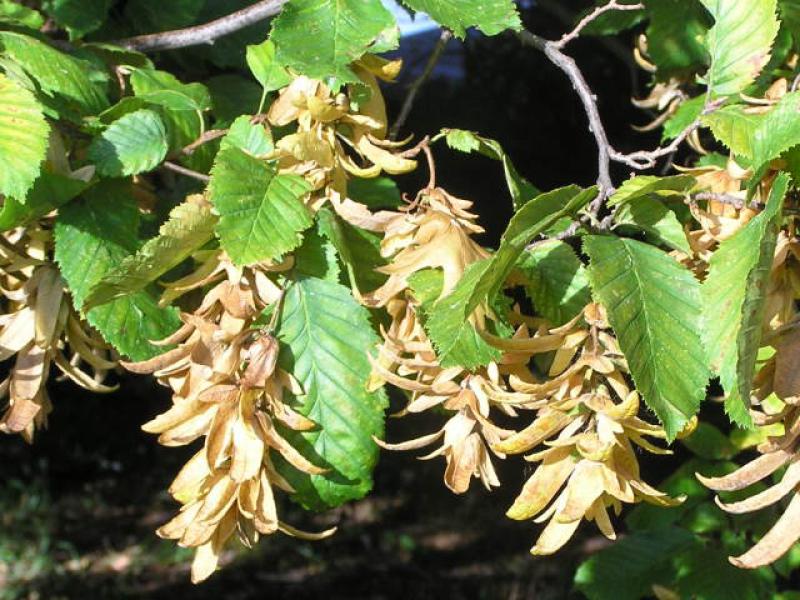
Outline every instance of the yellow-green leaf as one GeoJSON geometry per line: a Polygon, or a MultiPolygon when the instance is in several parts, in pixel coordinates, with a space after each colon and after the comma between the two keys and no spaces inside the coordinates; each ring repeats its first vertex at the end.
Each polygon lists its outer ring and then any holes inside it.
{"type": "Polygon", "coordinates": [[[299,176],[287,174],[278,174],[275,165],[259,159],[234,146],[228,146],[219,152],[213,169],[210,185],[210,198],[220,218],[216,231],[222,246],[236,265],[248,265],[263,261],[276,259],[299,246],[302,240],[301,232],[309,228],[313,223],[310,214],[300,199],[310,190],[309,184],[299,176]]]}
{"type": "Polygon", "coordinates": [[[119,265],[113,268],[91,287],[84,300],[84,309],[88,310],[95,306],[105,304],[117,298],[129,295],[145,288],[171,269],[178,265],[213,238],[214,229],[217,219],[211,212],[210,205],[197,196],[184,202],[172,210],[167,221],[160,227],[159,234],[144,244],[135,254],[125,258],[119,265]]]}
{"type": "Polygon", "coordinates": [[[42,113],[41,107],[32,94],[4,75],[0,74],[0,193],[24,202],[25,197],[38,175],[47,150],[49,127],[42,113]]]}
{"type": "Polygon", "coordinates": [[[740,92],[753,83],[769,60],[772,47],[779,28],[776,0],[700,0],[715,19],[715,24],[706,36],[705,45],[711,57],[711,65],[705,76],[705,81],[713,97],[730,96],[740,92]]]}

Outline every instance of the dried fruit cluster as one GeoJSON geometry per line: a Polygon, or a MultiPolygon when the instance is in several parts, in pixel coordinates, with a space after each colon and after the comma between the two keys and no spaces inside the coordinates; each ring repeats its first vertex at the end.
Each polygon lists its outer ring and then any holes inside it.
{"type": "Polygon", "coordinates": [[[159,344],[178,346],[149,361],[123,364],[131,372],[152,374],[173,392],[173,407],[143,426],[145,431],[159,435],[159,443],[170,447],[187,445],[203,437],[203,448],[187,462],[168,490],[183,505],[179,514],[156,532],[162,537],[177,540],[182,547],[197,548],[192,568],[192,581],[202,581],[215,571],[223,546],[236,533],[244,546],[251,547],[261,536],[279,532],[308,539],[318,539],[332,533],[310,534],[287,525],[278,519],[273,487],[291,493],[293,489],[275,468],[270,454],[276,452],[292,466],[308,475],[324,472],[304,458],[279,432],[280,425],[296,432],[311,429],[316,425],[293,410],[283,401],[286,389],[297,396],[303,391],[292,376],[277,366],[279,343],[268,331],[255,326],[265,309],[278,310],[282,292],[270,277],[290,266],[289,262],[276,265],[261,265],[245,269],[236,268],[220,251],[214,251],[196,272],[169,285],[166,293],[180,294],[211,285],[195,312],[182,314],[183,327],[159,344]]]}
{"type": "Polygon", "coordinates": [[[383,173],[400,174],[416,169],[417,162],[399,150],[407,143],[387,140],[387,117],[385,104],[377,80],[391,81],[396,77],[401,66],[401,61],[387,61],[376,56],[367,55],[354,65],[355,71],[368,92],[359,94],[363,100],[352,100],[353,93],[334,93],[324,82],[299,76],[283,89],[267,113],[267,120],[274,128],[296,124],[296,131],[279,139],[275,151],[266,158],[277,161],[280,172],[302,176],[313,191],[304,201],[310,210],[316,211],[327,203],[344,219],[356,226],[372,230],[379,228],[388,216],[380,213],[373,215],[365,206],[350,199],[347,192],[348,179],[352,177],[371,179],[383,173]]]}
{"type": "MultiPolygon", "coordinates": [[[[294,266],[291,254],[278,263],[265,263],[239,268],[220,250],[202,252],[192,257],[199,265],[193,274],[167,284],[161,302],[167,304],[192,291],[198,290],[204,295],[195,311],[180,315],[184,324],[176,333],[155,344],[176,347],[149,361],[122,364],[132,372],[153,375],[173,392],[173,407],[142,427],[166,446],[183,446],[203,437],[205,446],[184,467],[170,486],[170,493],[183,505],[179,514],[157,531],[161,537],[178,540],[179,545],[197,549],[192,569],[192,581],[202,581],[216,569],[220,553],[233,534],[248,548],[260,537],[278,531],[307,539],[320,539],[334,532],[306,533],[278,520],[273,487],[292,494],[295,490],[277,471],[269,454],[276,451],[290,466],[312,476],[326,471],[310,462],[280,434],[281,427],[296,431],[309,431],[318,425],[293,410],[284,399],[286,391],[295,397],[305,393],[293,376],[276,366],[280,347],[269,326],[259,328],[258,321],[267,312],[278,318],[283,291],[276,277],[294,266]]],[[[325,83],[299,76],[283,89],[265,117],[276,128],[296,123],[297,131],[281,138],[267,160],[276,161],[280,173],[300,176],[309,184],[310,192],[302,200],[313,213],[329,202],[343,218],[368,229],[387,215],[374,216],[362,205],[347,198],[348,176],[375,177],[385,170],[394,174],[415,168],[416,162],[399,156],[394,149],[402,144],[385,142],[386,113],[375,77],[392,78],[400,64],[367,57],[357,69],[362,81],[374,92],[367,101],[356,107],[344,93],[334,94],[325,83]],[[358,167],[343,145],[369,163],[369,167],[358,167]]]]}
{"type": "Polygon", "coordinates": [[[0,318],[0,361],[14,361],[9,374],[0,384],[0,399],[7,401],[8,406],[0,420],[0,432],[20,434],[31,443],[36,429],[45,426],[52,407],[46,384],[53,363],[62,374],[89,391],[107,393],[117,389],[103,384],[106,374],[117,366],[111,348],[76,312],[57,266],[53,261],[52,220],[43,220],[38,223],[6,232],[0,238],[0,287],[3,296],[2,311],[0,318]]]}
{"type": "Polygon", "coordinates": [[[575,532],[582,519],[593,520],[608,538],[616,537],[607,509],[619,514],[623,503],[646,501],[666,507],[682,501],[657,490],[642,480],[634,446],[656,453],[670,452],[650,443],[645,437],[666,438],[663,428],[640,419],[639,395],[629,387],[626,362],[607,323],[601,305],[590,304],[567,325],[551,329],[543,319],[524,316],[517,310],[506,315],[517,327],[510,340],[493,335],[486,323],[500,318],[488,305],[480,305],[469,318],[479,335],[504,352],[501,359],[473,372],[458,366],[443,368],[422,325],[425,313],[408,280],[427,269],[442,269],[441,299],[449,294],[468,266],[488,255],[470,236],[482,231],[469,211],[472,203],[454,197],[437,188],[428,188],[387,226],[381,251],[392,260],[381,270],[391,276],[384,286],[364,298],[372,306],[385,306],[392,320],[383,333],[384,341],[373,361],[373,383],[379,385],[386,381],[409,393],[410,399],[402,414],[417,413],[441,406],[450,417],[439,431],[400,444],[378,443],[391,451],[417,449],[442,440],[442,445],[423,458],[442,456],[446,458],[445,485],[457,494],[467,491],[471,478],[478,477],[487,489],[500,484],[491,459],[527,452],[526,460],[539,464],[508,513],[511,518],[549,520],[531,553],[550,554],[562,547],[575,532]],[[535,415],[532,422],[520,432],[504,428],[493,421],[498,413],[510,422],[530,411],[535,415]]]}

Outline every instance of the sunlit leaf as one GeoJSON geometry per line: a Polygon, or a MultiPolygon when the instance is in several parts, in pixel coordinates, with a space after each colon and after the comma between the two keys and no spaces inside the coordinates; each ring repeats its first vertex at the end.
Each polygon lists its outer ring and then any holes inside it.
{"type": "MultiPolygon", "coordinates": [[[[108,272],[137,249],[138,241],[136,236],[139,214],[128,185],[119,181],[104,181],[87,191],[82,198],[69,204],[61,209],[55,228],[55,258],[69,287],[76,310],[82,310],[88,291],[108,272]]],[[[176,310],[158,308],[156,294],[143,290],[87,311],[87,320],[123,355],[135,360],[143,360],[159,354],[164,350],[152,345],[149,341],[162,339],[175,331],[180,324],[176,310]]]]}
{"type": "Polygon", "coordinates": [[[688,270],[667,254],[657,248],[638,241],[607,236],[587,236],[583,247],[590,257],[589,276],[596,299],[606,307],[609,319],[624,353],[637,389],[647,404],[661,420],[669,438],[673,439],[697,412],[704,397],[709,376],[705,352],[700,339],[701,319],[700,284],[688,270]]]}
{"type": "Polygon", "coordinates": [[[366,2],[362,0],[296,0],[287,4],[273,23],[270,38],[277,48],[277,60],[279,64],[288,66],[302,74],[317,79],[333,77],[340,83],[357,82],[358,78],[348,65],[362,56],[383,31],[394,26],[394,17],[380,2],[366,2]]]}
{"type": "Polygon", "coordinates": [[[271,133],[263,124],[253,124],[250,116],[242,115],[235,120],[231,125],[227,134],[223,139],[221,143],[221,148],[225,148],[229,146],[234,146],[254,156],[260,157],[268,154],[274,150],[274,145],[271,133]]]}
{"type": "Polygon", "coordinates": [[[388,404],[384,391],[368,392],[365,386],[371,370],[367,355],[379,342],[370,325],[368,311],[356,302],[345,286],[319,279],[302,278],[290,285],[286,293],[277,332],[281,345],[280,364],[297,378],[306,394],[299,397],[295,409],[318,425],[318,429],[306,433],[285,432],[287,439],[314,463],[331,470],[326,474],[309,476],[286,466],[282,471],[296,490],[293,498],[306,507],[319,510],[363,497],[372,487],[371,473],[378,459],[378,449],[371,436],[383,437],[384,411],[388,404]]]}
{"type": "Polygon", "coordinates": [[[178,265],[213,238],[214,227],[217,221],[216,217],[212,215],[210,205],[195,198],[191,198],[172,209],[168,219],[161,227],[157,236],[149,240],[133,255],[127,257],[118,265],[110,269],[89,291],[84,300],[84,306],[86,310],[109,302],[117,298],[135,293],[145,288],[171,269],[178,265]]]}
{"type": "Polygon", "coordinates": [[[614,206],[621,205],[635,199],[647,196],[651,194],[667,196],[673,196],[686,191],[694,184],[694,178],[687,175],[680,175],[664,177],[641,175],[631,177],[623,183],[609,199],[608,206],[614,206]]]}
{"type": "Polygon", "coordinates": [[[702,286],[704,339],[713,372],[718,374],[726,394],[725,408],[731,418],[740,425],[748,426],[752,423],[748,411],[752,381],[761,335],[766,285],[773,259],[784,196],[788,186],[788,177],[783,173],[775,181],[765,210],[757,216],[732,237],[722,242],[710,261],[708,276],[702,286]]]}
{"type": "Polygon", "coordinates": [[[526,277],[525,289],[534,303],[535,310],[557,326],[566,323],[582,311],[591,300],[591,293],[585,268],[571,247],[563,241],[549,240],[535,244],[524,251],[516,266],[526,277]]]}
{"type": "Polygon", "coordinates": [[[458,365],[468,369],[472,369],[500,359],[503,353],[488,344],[476,330],[474,326],[467,318],[473,309],[466,310],[472,301],[474,290],[479,287],[482,279],[488,276],[492,263],[491,258],[468,266],[455,290],[437,302],[430,310],[425,324],[425,328],[436,349],[440,364],[445,368],[458,365]]]}
{"type": "Polygon", "coordinates": [[[742,105],[726,106],[703,117],[703,123],[710,127],[716,138],[736,154],[751,159],[756,170],[794,146],[800,144],[800,92],[791,92],[782,98],[769,112],[762,114],[752,114],[745,111],[742,105]]]}
{"type": "Polygon", "coordinates": [[[22,67],[28,75],[36,81],[44,94],[60,101],[64,109],[72,112],[78,116],[97,114],[109,106],[105,90],[109,75],[100,71],[95,64],[66,54],[37,39],[10,31],[1,31],[0,36],[0,49],[22,67]]]}
{"type": "Polygon", "coordinates": [[[260,44],[248,46],[246,52],[246,57],[247,63],[253,75],[259,82],[266,91],[270,91],[277,90],[287,85],[291,82],[291,77],[284,67],[276,59],[276,52],[274,43],[269,39],[260,44]]]}
{"type": "Polygon", "coordinates": [[[739,93],[754,81],[769,60],[771,49],[779,28],[776,12],[776,0],[700,0],[715,19],[715,23],[705,38],[705,45],[711,57],[711,66],[704,77],[712,96],[728,96],[739,93]]]}
{"type": "Polygon", "coordinates": [[[41,107],[32,94],[5,76],[0,73],[0,194],[13,197],[24,204],[25,197],[38,175],[47,150],[49,127],[42,113],[41,107]]]}
{"type": "Polygon", "coordinates": [[[492,257],[471,266],[451,294],[438,301],[431,310],[426,327],[435,347],[442,366],[452,366],[456,363],[471,369],[486,363],[489,353],[483,346],[468,319],[479,304],[491,300],[501,289],[524,249],[531,240],[546,230],[562,217],[572,215],[587,204],[596,194],[596,188],[582,189],[576,186],[568,186],[542,194],[523,205],[511,220],[501,240],[500,247],[492,257]],[[468,342],[462,350],[463,342],[468,342]]]}
{"type": "Polygon", "coordinates": [[[210,187],[210,198],[220,217],[217,232],[223,247],[236,265],[245,265],[279,258],[285,253],[299,246],[302,240],[301,232],[312,226],[312,218],[300,199],[310,190],[309,184],[296,175],[278,174],[274,165],[258,159],[235,147],[231,146],[220,151],[214,166],[210,187]]]}
{"type": "Polygon", "coordinates": [[[160,164],[166,156],[169,148],[165,126],[158,114],[148,109],[142,109],[122,117],[113,123],[99,136],[91,144],[88,151],[88,157],[96,166],[100,174],[109,177],[118,177],[132,175],[152,170],[160,164]]]}
{"type": "Polygon", "coordinates": [[[0,0],[0,22],[23,26],[31,29],[38,30],[44,23],[45,18],[37,11],[12,0],[0,0]]]}
{"type": "Polygon", "coordinates": [[[413,9],[427,14],[441,25],[453,31],[456,36],[463,38],[467,28],[476,27],[487,35],[494,35],[509,29],[519,30],[522,25],[515,5],[512,0],[489,0],[481,2],[474,2],[470,0],[403,0],[404,4],[413,9]]]}

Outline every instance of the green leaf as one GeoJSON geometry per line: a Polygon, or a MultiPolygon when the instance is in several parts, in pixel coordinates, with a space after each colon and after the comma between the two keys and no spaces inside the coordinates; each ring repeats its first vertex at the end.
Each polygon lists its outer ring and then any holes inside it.
{"type": "Polygon", "coordinates": [[[105,275],[90,288],[83,301],[83,309],[88,310],[144,289],[164,274],[181,263],[213,238],[214,227],[217,220],[208,204],[187,200],[174,208],[170,213],[168,220],[160,227],[158,235],[147,242],[133,255],[127,257],[118,265],[108,270],[105,275]]]}
{"type": "Polygon", "coordinates": [[[469,369],[487,364],[487,359],[490,355],[488,348],[468,320],[477,306],[482,302],[490,301],[498,294],[526,246],[532,239],[546,230],[562,217],[572,215],[589,202],[597,193],[596,188],[582,189],[577,186],[567,186],[541,195],[523,205],[510,221],[497,252],[490,258],[471,265],[450,295],[439,300],[430,311],[430,316],[426,324],[427,331],[437,350],[437,355],[443,367],[459,364],[469,369]]]}
{"type": "Polygon", "coordinates": [[[199,83],[184,84],[171,74],[164,71],[148,69],[137,69],[132,72],[130,80],[135,96],[153,104],[175,111],[205,111],[211,108],[211,97],[207,88],[199,83]]]}
{"type": "Polygon", "coordinates": [[[0,231],[4,231],[28,224],[47,214],[78,196],[89,186],[88,182],[44,171],[35,181],[25,200],[24,204],[11,197],[5,197],[0,212],[0,231]]]}
{"type": "Polygon", "coordinates": [[[634,240],[605,236],[587,236],[583,247],[590,257],[589,276],[596,299],[605,306],[637,388],[646,403],[657,415],[664,425],[668,438],[673,439],[697,412],[704,397],[709,376],[705,353],[700,339],[701,323],[700,284],[688,270],[658,248],[634,240]]]}
{"type": "Polygon", "coordinates": [[[670,140],[677,137],[696,120],[700,117],[705,106],[705,96],[699,96],[683,102],[682,102],[675,113],[664,123],[662,134],[662,141],[670,140]]]}
{"type": "Polygon", "coordinates": [[[383,31],[395,25],[394,17],[380,2],[357,0],[295,0],[285,6],[282,12],[273,22],[270,38],[276,46],[278,63],[289,67],[302,74],[315,79],[335,78],[340,84],[360,81],[348,65],[363,55],[383,31]]]}
{"type": "Polygon", "coordinates": [[[314,222],[300,199],[311,190],[309,184],[296,175],[278,174],[275,165],[258,159],[235,147],[229,147],[219,151],[213,170],[209,189],[211,200],[220,216],[217,233],[223,247],[234,263],[241,266],[276,259],[299,246],[302,240],[301,232],[310,227],[314,222]]]}
{"type": "Polygon", "coordinates": [[[738,450],[724,434],[716,427],[710,424],[701,421],[697,425],[696,429],[687,437],[680,440],[692,453],[701,458],[711,460],[729,460],[738,453],[738,450]]]}
{"type": "Polygon", "coordinates": [[[576,573],[574,582],[576,587],[591,600],[639,600],[639,598],[652,596],[652,584],[669,585],[674,579],[676,573],[672,561],[674,556],[689,549],[697,543],[694,536],[685,530],[675,527],[667,527],[653,531],[639,532],[628,535],[596,553],[580,565],[576,573]]]}
{"type": "Polygon", "coordinates": [[[100,28],[104,24],[113,0],[46,0],[43,4],[45,9],[59,25],[67,29],[72,40],[77,39],[100,28]]]}
{"type": "Polygon", "coordinates": [[[522,26],[515,4],[512,0],[487,0],[479,2],[472,0],[403,0],[404,4],[416,11],[424,12],[441,25],[451,30],[457,37],[464,38],[467,28],[476,27],[487,35],[495,35],[509,29],[520,30],[522,26]]]}
{"type": "Polygon", "coordinates": [[[541,193],[538,189],[518,173],[511,160],[497,141],[480,136],[470,131],[455,129],[445,129],[446,141],[450,148],[466,153],[478,152],[490,158],[500,161],[503,165],[506,182],[511,195],[514,209],[519,210],[521,206],[541,193]]]}
{"type": "Polygon", "coordinates": [[[146,55],[138,51],[122,48],[109,42],[83,42],[80,49],[88,52],[82,52],[82,56],[98,57],[103,63],[113,68],[119,65],[124,65],[133,68],[139,68],[154,69],[155,67],[151,59],[146,55]]]}
{"type": "Polygon", "coordinates": [[[658,483],[657,488],[674,497],[683,495],[687,498],[681,505],[667,508],[645,503],[641,503],[631,510],[625,521],[630,530],[637,531],[657,529],[667,526],[680,524],[696,533],[707,532],[719,527],[720,521],[730,523],[715,506],[715,511],[721,518],[711,522],[701,522],[694,513],[697,507],[708,503],[713,493],[701,483],[694,474],[701,473],[706,476],[720,476],[728,474],[739,467],[733,462],[716,460],[712,461],[691,457],[682,464],[664,480],[658,483]]]}
{"type": "Polygon", "coordinates": [[[499,249],[493,256],[487,277],[483,278],[475,292],[468,308],[470,312],[477,305],[481,298],[491,296],[499,291],[525,248],[534,238],[548,229],[560,219],[564,217],[571,217],[597,195],[597,189],[593,187],[585,189],[572,185],[541,194],[521,207],[510,221],[502,237],[499,249]]]}
{"type": "Polygon", "coordinates": [[[49,127],[42,113],[41,107],[32,94],[4,75],[0,74],[0,194],[13,197],[22,202],[39,174],[41,165],[46,155],[48,145],[49,127]]]}
{"type": "Polygon", "coordinates": [[[705,45],[711,57],[711,65],[705,76],[705,81],[712,97],[729,96],[741,92],[753,82],[769,60],[771,49],[779,28],[776,12],[776,0],[700,0],[715,19],[715,23],[706,36],[705,45]]]}
{"type": "Polygon", "coordinates": [[[172,110],[160,108],[159,113],[167,129],[170,152],[176,154],[182,164],[197,171],[206,172],[212,167],[217,147],[213,144],[203,144],[188,156],[184,156],[181,151],[184,147],[198,139],[204,131],[204,118],[200,112],[187,110],[172,110]]]}
{"type": "Polygon", "coordinates": [[[618,206],[636,199],[648,196],[652,194],[664,196],[674,196],[686,191],[694,184],[694,177],[687,175],[682,175],[663,177],[641,175],[633,176],[624,182],[609,199],[608,206],[618,206]]]}
{"type": "Polygon", "coordinates": [[[338,283],[341,273],[339,261],[339,254],[334,244],[320,232],[320,221],[318,221],[315,228],[307,231],[304,237],[302,245],[293,252],[294,262],[293,274],[297,277],[315,278],[338,283]]]}
{"type": "MultiPolygon", "coordinates": [[[[139,213],[127,182],[106,180],[99,183],[84,194],[82,198],[61,208],[55,229],[55,258],[68,285],[76,309],[81,311],[89,291],[103,276],[136,250],[139,213]]],[[[180,325],[176,310],[159,308],[156,297],[148,291],[144,290],[88,311],[86,318],[120,353],[134,360],[143,360],[159,354],[164,350],[151,345],[150,341],[164,338],[174,332],[180,325]]]]}
{"type": "Polygon", "coordinates": [[[667,80],[672,75],[679,75],[693,72],[708,64],[708,57],[702,41],[710,25],[711,21],[698,0],[644,0],[649,20],[647,31],[647,49],[649,57],[657,67],[657,75],[660,80],[667,80]]]}
{"type": "Polygon", "coordinates": [[[135,111],[148,107],[148,103],[141,99],[131,96],[125,96],[118,102],[102,112],[94,119],[90,119],[86,122],[92,129],[90,130],[100,133],[105,129],[105,126],[109,125],[120,118],[135,111]]]}
{"type": "Polygon", "coordinates": [[[781,210],[788,185],[788,176],[781,174],[775,180],[765,209],[732,237],[722,242],[710,260],[708,276],[702,287],[704,340],[713,373],[718,374],[726,394],[725,407],[731,418],[740,425],[747,427],[752,423],[749,413],[749,401],[755,365],[760,344],[766,288],[781,220],[781,210]]]}
{"type": "Polygon", "coordinates": [[[0,22],[13,24],[37,30],[44,24],[45,19],[40,13],[13,0],[0,0],[0,22]]]}
{"type": "Polygon", "coordinates": [[[456,129],[445,129],[445,138],[448,145],[451,149],[466,153],[471,153],[476,151],[480,151],[482,145],[480,137],[474,132],[466,130],[456,129]]]}
{"type": "Polygon", "coordinates": [[[269,129],[262,124],[255,124],[251,122],[251,117],[246,115],[242,115],[235,120],[231,125],[227,134],[223,139],[221,143],[221,148],[226,148],[231,146],[236,147],[256,157],[267,155],[274,150],[274,145],[272,135],[269,129]]]}
{"type": "Polygon", "coordinates": [[[757,132],[764,119],[764,115],[745,113],[739,105],[725,106],[711,114],[703,116],[703,124],[710,127],[715,137],[735,154],[741,156],[751,158],[753,154],[753,142],[757,132]]]}
{"type": "Polygon", "coordinates": [[[415,298],[422,306],[427,307],[431,306],[441,294],[443,283],[443,274],[441,270],[429,268],[416,272],[409,277],[408,284],[415,298]]]}
{"type": "Polygon", "coordinates": [[[338,254],[339,259],[347,271],[351,285],[356,289],[362,291],[375,289],[386,281],[387,276],[376,271],[377,268],[386,264],[386,260],[380,254],[381,237],[375,233],[355,227],[343,220],[326,206],[317,212],[317,221],[319,232],[332,243],[338,254]]]}
{"type": "Polygon", "coordinates": [[[388,177],[378,177],[368,179],[358,178],[354,178],[348,181],[347,188],[348,197],[353,200],[364,205],[373,210],[377,209],[396,208],[402,205],[402,199],[400,191],[394,180],[388,177]]]}
{"type": "Polygon", "coordinates": [[[292,78],[286,70],[276,59],[276,51],[274,43],[269,39],[260,44],[248,46],[246,52],[246,61],[253,75],[266,92],[277,90],[283,88],[291,82],[292,78]]]}
{"type": "MultiPolygon", "coordinates": [[[[157,107],[166,126],[170,150],[176,152],[194,141],[203,133],[205,126],[204,111],[211,108],[211,97],[207,87],[198,83],[184,84],[169,73],[150,69],[136,69],[131,76],[131,84],[136,95],[135,99],[157,107]]],[[[214,145],[204,144],[189,156],[180,156],[180,162],[188,167],[205,173],[213,163],[214,145]]]]}
{"type": "Polygon", "coordinates": [[[768,113],[758,114],[748,114],[741,105],[726,106],[703,117],[704,124],[710,127],[714,135],[734,153],[752,160],[754,169],[757,170],[789,149],[800,143],[800,92],[787,93],[768,113]]]}
{"type": "Polygon", "coordinates": [[[468,312],[463,308],[469,305],[474,290],[480,285],[481,279],[486,277],[492,263],[491,259],[486,259],[468,266],[457,286],[447,297],[441,299],[426,313],[425,328],[436,349],[436,353],[442,367],[461,366],[467,369],[473,369],[498,360],[502,357],[502,352],[488,344],[481,336],[467,317],[472,314],[472,308],[468,312]]]}
{"type": "Polygon", "coordinates": [[[800,0],[778,0],[779,11],[782,24],[790,33],[794,41],[794,48],[800,47],[800,0]]]}
{"type": "Polygon", "coordinates": [[[43,93],[51,97],[61,100],[68,109],[81,116],[98,114],[108,107],[109,103],[105,93],[105,86],[108,76],[100,71],[93,63],[65,54],[34,38],[9,31],[0,31],[0,45],[5,53],[23,68],[26,73],[38,83],[43,93]]]}
{"type": "Polygon", "coordinates": [[[682,598],[691,598],[699,600],[758,600],[775,597],[774,574],[770,568],[752,569],[740,569],[731,564],[727,556],[729,552],[722,548],[707,544],[699,544],[675,558],[680,573],[674,587],[682,598]]]}
{"type": "Polygon", "coordinates": [[[585,306],[591,302],[591,293],[585,268],[571,247],[564,242],[556,240],[547,240],[533,245],[524,251],[516,267],[524,274],[526,280],[525,288],[529,296],[533,301],[535,310],[556,327],[568,322],[582,311],[585,306]]]}
{"type": "Polygon", "coordinates": [[[99,174],[108,177],[117,177],[133,175],[151,170],[159,166],[166,156],[169,148],[165,126],[158,114],[148,109],[142,109],[126,115],[114,122],[98,137],[93,140],[88,150],[88,157],[97,167],[99,174]]]}
{"type": "Polygon", "coordinates": [[[620,226],[629,226],[640,230],[662,243],[687,254],[692,253],[683,227],[674,212],[668,208],[653,195],[648,197],[639,196],[621,206],[614,216],[615,223],[620,226]]]}
{"type": "Polygon", "coordinates": [[[380,342],[370,325],[368,311],[357,303],[344,286],[319,279],[299,279],[287,289],[276,334],[281,344],[280,365],[297,378],[305,392],[294,409],[315,422],[320,428],[306,433],[284,432],[288,440],[313,462],[331,470],[325,474],[309,476],[287,467],[283,471],[297,492],[293,498],[307,508],[322,509],[363,497],[372,486],[371,474],[378,459],[378,449],[371,436],[383,437],[385,410],[388,404],[384,390],[368,393],[365,385],[372,369],[366,355],[380,342]]]}

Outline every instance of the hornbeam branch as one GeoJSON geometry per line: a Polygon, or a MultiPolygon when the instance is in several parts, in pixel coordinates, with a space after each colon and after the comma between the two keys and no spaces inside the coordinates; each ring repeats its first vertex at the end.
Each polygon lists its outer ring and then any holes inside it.
{"type": "Polygon", "coordinates": [[[759,202],[754,200],[747,204],[745,200],[737,196],[731,194],[707,192],[695,193],[691,198],[692,201],[712,201],[731,206],[738,210],[745,208],[745,206],[752,209],[762,209],[765,207],[759,202]]]}
{"type": "Polygon", "coordinates": [[[182,48],[206,44],[212,44],[218,39],[262,21],[279,13],[288,0],[263,0],[248,7],[205,24],[178,30],[164,32],[138,36],[112,42],[126,49],[142,52],[150,52],[182,48]]]}
{"type": "Polygon", "coordinates": [[[611,155],[614,151],[609,141],[598,109],[596,97],[592,92],[581,71],[573,59],[561,51],[556,42],[549,41],[523,29],[518,35],[522,42],[532,46],[543,52],[550,61],[568,76],[582,103],[590,125],[590,129],[595,139],[598,150],[598,177],[597,182],[600,189],[597,209],[615,190],[611,179],[610,170],[611,155]]]}
{"type": "Polygon", "coordinates": [[[611,160],[624,164],[636,170],[643,170],[651,168],[655,166],[658,159],[673,154],[679,147],[694,131],[700,127],[701,121],[697,119],[682,131],[669,145],[657,148],[651,151],[638,151],[628,154],[624,154],[617,152],[612,149],[610,154],[611,160]]]}
{"type": "MultiPolygon", "coordinates": [[[[606,229],[610,224],[610,219],[598,220],[599,213],[608,198],[616,191],[610,173],[611,162],[618,162],[636,170],[644,170],[654,167],[659,159],[672,154],[700,125],[699,119],[690,124],[668,145],[649,151],[637,151],[626,155],[615,150],[609,140],[600,115],[596,98],[575,61],[563,52],[561,42],[547,40],[531,32],[524,30],[517,34],[523,43],[534,47],[540,51],[557,67],[567,75],[582,103],[598,149],[598,179],[599,194],[589,206],[583,220],[600,229],[606,229]]],[[[709,103],[702,114],[707,114],[717,108],[717,103],[709,103]]],[[[577,224],[564,233],[567,237],[577,231],[577,224]]]]}
{"type": "Polygon", "coordinates": [[[616,0],[612,0],[608,3],[596,8],[582,19],[571,32],[564,34],[557,42],[553,42],[558,49],[562,49],[568,44],[579,37],[583,29],[596,19],[603,14],[614,10],[621,11],[629,11],[642,10],[646,7],[642,3],[634,4],[619,4],[616,0]]]}

